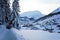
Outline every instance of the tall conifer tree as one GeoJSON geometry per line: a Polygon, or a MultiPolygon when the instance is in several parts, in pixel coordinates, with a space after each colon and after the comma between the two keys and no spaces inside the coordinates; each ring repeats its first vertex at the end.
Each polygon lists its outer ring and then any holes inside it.
{"type": "Polygon", "coordinates": [[[19,9],[20,11],[19,6],[19,0],[14,0],[12,4],[12,8],[13,8],[12,14],[13,14],[15,18],[14,22],[15,26],[13,27],[16,27],[18,30],[19,26],[18,20],[19,18],[19,11],[20,13],[19,9]]]}

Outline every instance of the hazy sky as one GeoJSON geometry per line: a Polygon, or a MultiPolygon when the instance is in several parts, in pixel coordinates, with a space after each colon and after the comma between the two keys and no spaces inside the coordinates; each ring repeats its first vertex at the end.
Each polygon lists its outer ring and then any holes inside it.
{"type": "Polygon", "coordinates": [[[60,5],[60,0],[20,0],[20,8],[21,6],[20,10],[21,8],[21,13],[29,11],[32,11],[37,10],[44,14],[48,14],[52,12],[54,10],[60,6],[59,3],[60,5]]]}

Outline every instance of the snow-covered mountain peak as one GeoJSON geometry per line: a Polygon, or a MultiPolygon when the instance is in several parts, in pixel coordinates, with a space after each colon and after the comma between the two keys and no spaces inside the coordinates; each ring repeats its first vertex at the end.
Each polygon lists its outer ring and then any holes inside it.
{"type": "Polygon", "coordinates": [[[30,18],[32,17],[36,19],[40,17],[44,16],[40,11],[34,10],[36,11],[30,11],[22,13],[20,16],[25,17],[26,15],[29,19],[30,18]]]}

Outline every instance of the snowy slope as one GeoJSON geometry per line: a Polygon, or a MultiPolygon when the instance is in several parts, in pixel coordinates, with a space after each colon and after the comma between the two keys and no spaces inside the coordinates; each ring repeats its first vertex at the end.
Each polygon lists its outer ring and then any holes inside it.
{"type": "MultiPolygon", "coordinates": [[[[39,19],[38,20],[37,22],[33,23],[32,24],[31,22],[31,26],[22,27],[25,28],[22,30],[26,30],[25,29],[28,30],[41,30],[39,29],[45,30],[53,32],[60,32],[60,31],[59,27],[56,26],[60,25],[60,12],[58,12],[54,14],[50,14],[43,17],[39,19]],[[51,31],[51,27],[52,27],[52,31],[51,31]],[[46,28],[47,28],[47,29],[46,30],[46,28]]],[[[30,25],[30,24],[26,24],[29,25],[30,25]]]]}
{"type": "Polygon", "coordinates": [[[55,13],[60,12],[60,7],[56,9],[51,13],[55,13]]]}
{"type": "Polygon", "coordinates": [[[60,33],[60,26],[58,28],[58,25],[60,25],[60,16],[60,12],[54,13],[57,14],[49,17],[49,15],[45,20],[41,21],[38,21],[39,24],[41,28],[40,29],[44,28],[43,29],[43,30],[51,32],[56,32],[60,33]]]}
{"type": "MultiPolygon", "coordinates": [[[[40,30],[40,29],[43,29],[44,30],[45,29],[45,25],[48,29],[51,29],[51,25],[53,27],[54,30],[54,32],[60,32],[59,27],[56,26],[60,25],[60,7],[55,10],[51,14],[49,14],[42,17],[39,17],[40,18],[34,21],[34,23],[31,23],[32,24],[32,26],[28,26],[28,27],[23,27],[23,30],[26,29],[28,30],[29,29],[29,30],[40,30]],[[42,24],[44,27],[42,28],[42,24]],[[35,22],[38,22],[35,24],[35,22]],[[56,22],[54,22],[55,20],[56,22]],[[37,24],[39,24],[38,26],[37,24]],[[53,22],[53,23],[52,22],[53,22]],[[41,26],[41,27],[40,26],[41,26]]],[[[30,14],[28,13],[29,15],[28,16],[30,16],[30,14]]],[[[27,14],[24,14],[24,15],[27,15],[27,14]]],[[[32,14],[36,16],[35,14],[32,14]]],[[[38,15],[38,14],[37,14],[38,15]]],[[[38,17],[38,16],[37,16],[38,17]]],[[[28,25],[28,24],[27,25],[28,25]]]]}
{"type": "Polygon", "coordinates": [[[60,34],[58,33],[50,33],[46,31],[36,30],[18,30],[14,28],[10,29],[10,30],[3,28],[1,28],[4,27],[4,25],[2,25],[2,27],[0,26],[0,40],[60,40],[60,34]],[[23,36],[22,37],[22,35],[23,35],[23,36]],[[24,37],[24,38],[23,39],[23,37],[24,37]]]}
{"type": "Polygon", "coordinates": [[[9,30],[2,27],[6,27],[4,26],[1,27],[0,25],[1,28],[0,29],[0,40],[25,40],[22,36],[20,32],[21,31],[17,31],[19,30],[13,28],[9,30]]]}
{"type": "Polygon", "coordinates": [[[29,11],[27,12],[21,13],[20,17],[21,15],[22,17],[27,16],[28,18],[32,18],[31,17],[36,19],[40,17],[45,16],[39,12],[41,11],[29,11]]]}
{"type": "Polygon", "coordinates": [[[29,40],[60,40],[60,34],[56,33],[50,33],[45,31],[37,30],[23,30],[21,31],[25,38],[29,40]]]}
{"type": "MultiPolygon", "coordinates": [[[[3,28],[0,26],[0,40],[24,40],[24,38],[25,38],[26,40],[60,40],[60,34],[59,33],[50,33],[46,31],[41,31],[41,30],[20,30],[19,32],[17,29],[14,29],[14,28],[10,29],[10,30],[7,30],[8,29],[3,28]],[[22,36],[23,35],[23,37],[22,36]],[[23,38],[23,37],[25,37],[23,38]]],[[[3,26],[4,27],[4,25],[3,26]]]]}

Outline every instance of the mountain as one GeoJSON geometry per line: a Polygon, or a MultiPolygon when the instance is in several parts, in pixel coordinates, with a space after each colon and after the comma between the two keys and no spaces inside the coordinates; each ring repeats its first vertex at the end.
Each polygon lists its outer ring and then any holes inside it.
{"type": "Polygon", "coordinates": [[[39,18],[38,19],[34,21],[34,23],[40,21],[42,21],[51,17],[55,15],[56,15],[60,14],[60,12],[56,12],[58,13],[52,13],[39,18]]]}
{"type": "Polygon", "coordinates": [[[39,23],[37,24],[41,27],[39,28],[45,31],[53,32],[57,32],[60,33],[60,12],[55,12],[57,13],[52,13],[43,17],[42,17],[38,19],[33,23],[37,23],[35,24],[39,23]]]}
{"type": "Polygon", "coordinates": [[[56,15],[60,14],[60,7],[58,7],[58,8],[54,10],[54,11],[49,14],[39,18],[33,22],[36,22],[40,20],[41,21],[49,18],[55,15],[56,15]]]}
{"type": "Polygon", "coordinates": [[[53,13],[55,13],[60,12],[60,7],[59,7],[52,12],[53,13]]]}
{"type": "Polygon", "coordinates": [[[45,16],[39,11],[29,11],[27,12],[22,13],[19,15],[23,17],[27,16],[29,18],[35,18],[36,19],[40,17],[45,16]]]}

